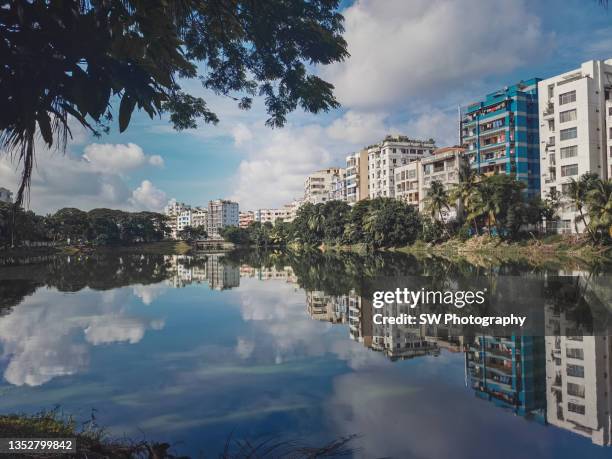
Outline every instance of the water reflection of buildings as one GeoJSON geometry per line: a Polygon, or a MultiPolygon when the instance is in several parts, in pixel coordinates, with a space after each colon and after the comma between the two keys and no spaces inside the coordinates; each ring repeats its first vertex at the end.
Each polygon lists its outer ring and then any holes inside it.
{"type": "Polygon", "coordinates": [[[500,406],[511,409],[518,414],[539,420],[544,422],[545,394],[545,368],[541,365],[544,355],[544,337],[528,337],[512,335],[507,337],[477,336],[466,345],[466,382],[475,392],[477,396],[491,401],[500,406]]]}
{"type": "Polygon", "coordinates": [[[589,438],[593,443],[604,446],[610,446],[612,433],[612,378],[612,336],[583,336],[573,320],[568,320],[564,312],[556,311],[550,306],[546,306],[546,375],[547,421],[551,424],[589,438]]]}
{"type": "Polygon", "coordinates": [[[240,285],[240,273],[238,267],[230,264],[224,263],[221,259],[223,255],[213,254],[200,257],[196,257],[180,255],[167,256],[165,258],[174,274],[169,280],[173,286],[179,288],[194,283],[207,283],[210,289],[221,290],[237,287],[240,285]]]}

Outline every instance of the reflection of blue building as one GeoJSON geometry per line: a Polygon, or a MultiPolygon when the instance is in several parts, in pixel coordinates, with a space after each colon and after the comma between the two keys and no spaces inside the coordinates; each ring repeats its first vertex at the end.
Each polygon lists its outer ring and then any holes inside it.
{"type": "Polygon", "coordinates": [[[545,422],[546,391],[545,356],[545,345],[543,337],[514,336],[507,337],[478,336],[469,345],[466,354],[466,383],[473,389],[478,397],[488,400],[501,407],[510,409],[519,415],[532,417],[541,422],[545,422]]]}
{"type": "Polygon", "coordinates": [[[540,195],[540,160],[537,86],[540,79],[534,78],[487,95],[483,101],[471,104],[462,110],[461,119],[461,143],[467,149],[466,154],[472,168],[485,175],[500,174],[513,174],[527,185],[529,195],[540,195]]]}

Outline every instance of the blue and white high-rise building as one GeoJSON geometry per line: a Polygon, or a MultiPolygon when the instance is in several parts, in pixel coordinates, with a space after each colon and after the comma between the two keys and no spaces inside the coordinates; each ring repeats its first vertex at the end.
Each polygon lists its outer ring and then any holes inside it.
{"type": "Polygon", "coordinates": [[[469,105],[461,109],[460,135],[462,145],[467,149],[466,154],[472,168],[485,175],[502,174],[513,174],[518,179],[524,182],[529,196],[537,196],[540,192],[539,130],[538,113],[538,86],[539,78],[533,78],[502,89],[487,95],[484,100],[469,105]]]}

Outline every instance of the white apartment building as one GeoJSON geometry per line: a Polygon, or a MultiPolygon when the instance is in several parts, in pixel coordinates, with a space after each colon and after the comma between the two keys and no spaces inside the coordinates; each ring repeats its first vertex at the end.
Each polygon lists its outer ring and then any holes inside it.
{"type": "Polygon", "coordinates": [[[292,222],[296,218],[298,210],[304,203],[304,199],[294,199],[291,203],[283,205],[283,209],[286,211],[286,215],[285,222],[292,222]]]}
{"type": "Polygon", "coordinates": [[[277,220],[281,220],[285,221],[289,215],[289,210],[284,207],[280,209],[259,209],[255,211],[255,215],[254,219],[262,224],[267,222],[275,224],[277,220]]]}
{"type": "Polygon", "coordinates": [[[368,198],[369,194],[368,189],[368,150],[366,149],[359,152],[346,156],[346,201],[351,205],[361,200],[368,198]]]}
{"type": "Polygon", "coordinates": [[[185,226],[191,225],[191,206],[185,204],[172,199],[168,203],[164,208],[164,213],[168,218],[167,224],[169,228],[171,237],[176,238],[178,234],[178,231],[182,230],[185,226]],[[181,223],[179,224],[179,217],[181,223]]]}
{"type": "MultiPolygon", "coordinates": [[[[441,148],[434,151],[432,155],[417,160],[395,169],[395,197],[411,205],[418,206],[420,211],[424,211],[426,198],[432,182],[437,181],[444,185],[445,189],[449,192],[459,181],[459,171],[467,162],[464,148],[455,146],[441,148]]],[[[457,204],[442,216],[447,221],[457,217],[457,204]]]]}
{"type": "Polygon", "coordinates": [[[208,214],[207,229],[208,237],[214,239],[219,239],[220,237],[219,230],[227,226],[239,226],[239,203],[228,200],[218,199],[209,201],[208,206],[208,214]]]}
{"type": "Polygon", "coordinates": [[[346,169],[340,169],[339,174],[332,177],[331,189],[328,196],[328,200],[332,200],[347,201],[346,175],[346,169]]]}
{"type": "Polygon", "coordinates": [[[208,210],[200,207],[197,207],[192,210],[191,221],[191,226],[195,228],[196,227],[206,226],[207,222],[208,210]]]}
{"type": "Polygon", "coordinates": [[[412,139],[406,136],[388,136],[379,144],[368,147],[369,193],[369,198],[384,197],[395,197],[395,185],[394,180],[395,172],[395,168],[408,164],[410,162],[429,155],[435,150],[435,143],[433,139],[427,140],[428,141],[412,139]]]}
{"type": "Polygon", "coordinates": [[[8,203],[12,203],[12,192],[6,188],[0,187],[0,202],[8,203]]]}
{"type": "MultiPolygon", "coordinates": [[[[594,60],[583,63],[580,68],[538,82],[539,101],[541,170],[541,190],[542,198],[546,198],[553,189],[561,193],[566,190],[569,182],[588,172],[597,174],[605,180],[612,175],[612,58],[605,61],[594,60]]],[[[575,232],[576,209],[566,202],[559,211],[560,219],[556,226],[557,231],[563,233],[575,232]]],[[[577,230],[581,232],[585,229],[580,222],[577,230]]]]}
{"type": "Polygon", "coordinates": [[[329,198],[329,194],[332,189],[332,182],[344,173],[344,169],[335,167],[331,167],[314,172],[306,177],[304,188],[304,201],[316,204],[326,202],[329,198]]]}
{"type": "Polygon", "coordinates": [[[421,198],[422,180],[422,169],[421,162],[417,160],[396,168],[395,171],[395,197],[400,200],[416,207],[419,207],[421,198]]]}

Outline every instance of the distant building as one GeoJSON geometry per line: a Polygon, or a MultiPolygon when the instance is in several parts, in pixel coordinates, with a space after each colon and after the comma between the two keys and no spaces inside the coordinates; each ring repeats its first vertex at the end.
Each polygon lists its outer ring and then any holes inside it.
{"type": "MultiPolygon", "coordinates": [[[[586,173],[594,173],[604,179],[612,177],[612,58],[605,61],[594,60],[583,63],[579,68],[539,82],[540,137],[541,141],[539,151],[541,162],[542,198],[549,196],[552,190],[561,193],[566,190],[569,182],[586,173]]],[[[553,229],[561,233],[576,232],[575,219],[578,211],[566,201],[558,213],[561,219],[557,222],[547,222],[548,229],[553,229]]],[[[583,222],[578,222],[578,231],[584,231],[583,222]]]]}
{"type": "Polygon", "coordinates": [[[245,211],[243,212],[239,212],[239,227],[242,228],[247,228],[251,223],[255,221],[255,213],[252,211],[245,211]]]}
{"type": "Polygon", "coordinates": [[[485,175],[502,174],[514,174],[517,179],[525,182],[528,196],[540,195],[540,163],[538,113],[538,88],[539,78],[533,78],[486,95],[484,100],[469,105],[461,110],[461,144],[468,149],[466,153],[473,169],[485,175]]]}
{"type": "Polygon", "coordinates": [[[205,226],[207,226],[207,222],[208,210],[200,207],[197,207],[192,210],[191,219],[191,226],[195,228],[205,226]]]}
{"type": "Polygon", "coordinates": [[[332,177],[331,188],[328,196],[328,200],[347,201],[346,173],[346,169],[340,169],[340,172],[332,177]]]}
{"type": "MultiPolygon", "coordinates": [[[[441,148],[434,151],[432,155],[422,158],[395,169],[395,197],[411,205],[418,206],[420,211],[424,210],[428,191],[434,181],[440,182],[449,191],[458,183],[460,170],[467,162],[465,155],[465,148],[455,146],[441,148]]],[[[444,216],[445,220],[454,219],[457,214],[457,204],[450,209],[444,216]]]]}
{"type": "Polygon", "coordinates": [[[420,140],[412,139],[406,136],[398,135],[400,136],[388,136],[378,144],[368,147],[369,195],[371,199],[379,197],[395,197],[395,168],[405,165],[411,162],[429,155],[434,151],[436,147],[433,139],[427,140],[420,140]]]}
{"type": "Polygon", "coordinates": [[[290,203],[283,206],[286,212],[286,216],[285,221],[287,222],[291,222],[296,218],[298,210],[304,203],[304,199],[295,199],[290,203]]]}
{"type": "Polygon", "coordinates": [[[368,150],[364,149],[357,153],[346,156],[346,201],[351,205],[361,200],[369,198],[368,173],[368,150]]]}
{"type": "Polygon", "coordinates": [[[262,223],[268,222],[274,224],[279,220],[285,221],[288,216],[289,210],[285,208],[279,209],[258,209],[255,213],[255,221],[262,223]]]}
{"type": "Polygon", "coordinates": [[[219,230],[227,226],[239,226],[239,203],[228,200],[218,199],[209,201],[208,208],[208,214],[207,229],[208,237],[214,239],[219,239],[220,237],[219,230]]]}
{"type": "Polygon", "coordinates": [[[314,204],[323,203],[329,200],[329,194],[332,189],[332,182],[344,173],[344,169],[332,167],[314,172],[307,176],[304,185],[304,201],[314,204]]]}
{"type": "Polygon", "coordinates": [[[1,187],[0,188],[0,202],[9,203],[9,204],[13,202],[12,195],[13,195],[11,191],[5,188],[1,187]]]}
{"type": "Polygon", "coordinates": [[[176,240],[179,231],[185,227],[191,225],[191,206],[178,202],[172,198],[164,208],[164,213],[168,218],[167,224],[169,228],[169,235],[176,240]],[[181,222],[179,225],[179,217],[181,222]]]}

